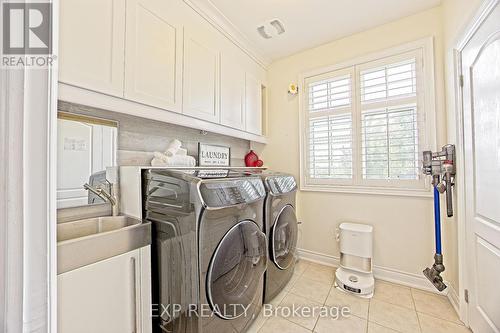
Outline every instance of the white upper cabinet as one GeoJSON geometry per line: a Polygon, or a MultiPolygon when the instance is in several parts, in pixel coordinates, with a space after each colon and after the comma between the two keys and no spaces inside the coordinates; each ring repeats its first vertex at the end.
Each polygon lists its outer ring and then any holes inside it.
{"type": "Polygon", "coordinates": [[[60,4],[60,21],[59,80],[65,83],[119,97],[123,97],[124,47],[125,23],[125,0],[62,0],[60,4]]]}
{"type": "Polygon", "coordinates": [[[253,77],[251,74],[247,73],[246,76],[246,88],[245,90],[246,110],[245,114],[246,118],[246,131],[254,134],[261,135],[262,133],[262,108],[263,104],[262,95],[262,86],[261,81],[253,77]]]}
{"type": "Polygon", "coordinates": [[[206,16],[182,0],[62,0],[60,4],[59,99],[71,102],[147,118],[255,141],[264,142],[263,131],[263,100],[266,72],[252,57],[217,27],[207,21],[206,16]]]}
{"type": "Polygon", "coordinates": [[[181,18],[176,1],[166,0],[127,0],[127,5],[125,67],[125,98],[171,111],[181,112],[182,102],[181,94],[182,50],[182,31],[181,18]]]}
{"type": "Polygon", "coordinates": [[[233,55],[223,53],[221,57],[221,71],[220,94],[220,120],[222,125],[243,130],[245,129],[245,71],[242,67],[240,61],[233,55]]]}
{"type": "Polygon", "coordinates": [[[183,113],[198,118],[212,122],[219,122],[219,107],[218,103],[220,54],[214,37],[210,28],[196,25],[195,27],[185,27],[184,35],[183,92],[183,113]]]}

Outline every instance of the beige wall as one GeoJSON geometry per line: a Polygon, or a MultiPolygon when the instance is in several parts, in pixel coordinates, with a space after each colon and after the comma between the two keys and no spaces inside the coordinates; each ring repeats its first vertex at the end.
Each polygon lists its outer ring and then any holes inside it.
{"type": "MultiPolygon", "coordinates": [[[[474,15],[483,1],[481,0],[444,0],[442,4],[443,26],[443,42],[445,53],[445,83],[448,142],[452,143],[456,143],[456,123],[457,111],[455,103],[455,97],[454,64],[453,51],[463,31],[474,15]]],[[[458,259],[458,234],[457,221],[456,217],[449,219],[444,215],[444,221],[443,227],[444,245],[443,250],[447,258],[447,279],[457,292],[459,292],[459,275],[458,270],[459,266],[458,259]]],[[[460,211],[461,207],[455,204],[455,212],[460,211]]],[[[457,203],[457,196],[455,195],[455,203],[457,203]]],[[[457,186],[456,191],[462,190],[457,186]]],[[[458,170],[458,176],[460,176],[460,170],[458,170]]]]}
{"type": "MultiPolygon", "coordinates": [[[[291,173],[299,177],[299,164],[298,97],[287,95],[287,88],[289,83],[298,81],[299,73],[320,67],[327,66],[429,36],[434,36],[435,46],[436,95],[437,125],[437,140],[439,145],[444,144],[447,139],[444,90],[443,37],[441,7],[433,9],[360,33],[308,50],[274,62],[270,67],[268,75],[269,95],[269,144],[263,148],[262,157],[270,168],[291,173]]],[[[342,221],[357,221],[373,224],[375,229],[375,244],[374,263],[379,266],[419,276],[424,268],[432,264],[434,245],[432,199],[422,198],[369,195],[309,192],[298,192],[298,215],[302,223],[299,244],[300,248],[331,256],[339,256],[338,248],[334,238],[335,227],[342,221]]]]}

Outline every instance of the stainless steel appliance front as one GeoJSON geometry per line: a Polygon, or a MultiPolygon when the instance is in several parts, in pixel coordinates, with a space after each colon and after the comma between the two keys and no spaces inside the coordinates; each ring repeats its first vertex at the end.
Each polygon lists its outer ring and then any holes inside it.
{"type": "Polygon", "coordinates": [[[153,222],[153,301],[156,311],[153,325],[158,332],[243,332],[250,324],[261,308],[263,291],[263,276],[267,262],[266,236],[263,232],[263,204],[265,193],[261,178],[231,174],[224,178],[212,179],[203,179],[191,172],[185,171],[150,169],[143,172],[144,217],[153,222]]]}
{"type": "Polygon", "coordinates": [[[280,293],[292,277],[294,271],[295,263],[297,259],[296,252],[298,233],[298,223],[295,211],[295,205],[297,185],[293,176],[281,173],[265,172],[260,174],[264,182],[267,193],[265,204],[265,232],[268,238],[269,244],[269,256],[271,261],[265,274],[265,282],[264,303],[270,303],[276,295],[280,293]]]}

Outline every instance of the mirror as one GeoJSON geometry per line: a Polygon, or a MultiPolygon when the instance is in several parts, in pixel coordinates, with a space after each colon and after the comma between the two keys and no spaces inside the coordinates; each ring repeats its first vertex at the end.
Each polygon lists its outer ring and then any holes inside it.
{"type": "Polygon", "coordinates": [[[110,120],[96,118],[58,111],[58,139],[57,158],[58,162],[57,189],[57,208],[63,208],[105,203],[105,201],[91,191],[85,190],[84,185],[88,184],[92,187],[110,187],[106,179],[106,168],[116,166],[117,136],[118,123],[110,120]]]}

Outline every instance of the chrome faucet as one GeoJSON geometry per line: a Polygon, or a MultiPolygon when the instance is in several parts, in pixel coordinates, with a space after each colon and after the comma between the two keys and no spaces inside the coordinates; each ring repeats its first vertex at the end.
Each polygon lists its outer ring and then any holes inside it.
{"type": "Polygon", "coordinates": [[[105,201],[109,202],[111,204],[112,208],[112,214],[113,216],[117,216],[119,212],[118,211],[118,200],[116,196],[114,195],[113,186],[110,182],[106,180],[106,183],[109,184],[110,192],[108,193],[105,188],[105,184],[100,184],[95,187],[93,187],[87,183],[83,184],[84,189],[90,191],[105,201]]]}

